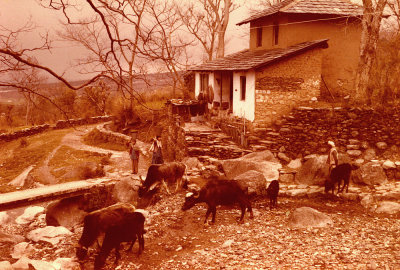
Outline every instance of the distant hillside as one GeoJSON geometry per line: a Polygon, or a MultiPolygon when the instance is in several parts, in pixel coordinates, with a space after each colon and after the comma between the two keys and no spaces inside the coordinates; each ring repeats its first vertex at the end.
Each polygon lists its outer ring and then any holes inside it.
{"type": "MultiPolygon", "coordinates": [[[[135,91],[141,92],[152,91],[170,86],[172,86],[173,81],[172,80],[170,73],[154,73],[150,74],[144,75],[134,81],[134,87],[135,91]]],[[[24,97],[14,89],[0,89],[0,103],[6,103],[17,102],[24,97]]],[[[43,89],[44,88],[56,95],[58,91],[64,85],[60,82],[55,83],[47,83],[43,85],[43,89]]],[[[84,80],[70,82],[73,86],[77,86],[81,85],[87,81],[84,80]]],[[[108,84],[112,89],[115,88],[115,84],[110,80],[106,80],[106,84],[108,84]]],[[[182,76],[184,72],[181,72],[181,76],[182,76]]]]}

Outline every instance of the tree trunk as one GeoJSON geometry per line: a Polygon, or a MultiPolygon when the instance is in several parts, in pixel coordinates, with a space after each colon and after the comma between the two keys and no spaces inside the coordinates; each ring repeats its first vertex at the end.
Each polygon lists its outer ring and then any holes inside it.
{"type": "Polygon", "coordinates": [[[370,83],[372,69],[376,56],[376,50],[379,37],[380,27],[382,18],[383,10],[386,4],[387,0],[379,0],[375,8],[373,7],[372,0],[363,0],[364,7],[360,45],[360,57],[357,69],[355,84],[356,93],[355,98],[356,103],[366,104],[370,97],[367,90],[370,83]]]}
{"type": "Polygon", "coordinates": [[[220,22],[219,21],[218,36],[218,37],[217,58],[221,58],[224,57],[225,41],[225,35],[227,26],[229,22],[229,18],[231,3],[232,5],[231,0],[224,0],[224,9],[222,18],[224,19],[220,22]]]}

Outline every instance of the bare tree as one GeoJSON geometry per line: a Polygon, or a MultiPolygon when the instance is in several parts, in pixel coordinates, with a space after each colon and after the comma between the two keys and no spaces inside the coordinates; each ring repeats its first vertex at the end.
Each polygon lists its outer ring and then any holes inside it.
{"type": "Polygon", "coordinates": [[[372,75],[372,69],[376,56],[376,51],[379,38],[380,28],[384,9],[387,3],[387,0],[378,0],[374,4],[372,0],[363,0],[364,9],[363,13],[361,38],[360,45],[360,57],[356,75],[355,88],[356,92],[355,99],[356,102],[363,104],[367,103],[368,99],[372,92],[368,90],[370,83],[370,79],[372,75]]]}
{"type": "Polygon", "coordinates": [[[215,53],[217,57],[224,57],[225,41],[225,35],[227,26],[229,22],[229,15],[236,7],[231,0],[197,0],[180,9],[180,14],[183,22],[186,26],[188,30],[201,44],[207,54],[208,60],[213,60],[215,53]]]}

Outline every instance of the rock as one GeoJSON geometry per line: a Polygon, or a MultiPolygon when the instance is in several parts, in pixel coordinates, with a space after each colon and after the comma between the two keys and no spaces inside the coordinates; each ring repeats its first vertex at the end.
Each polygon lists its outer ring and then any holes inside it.
{"type": "Polygon", "coordinates": [[[22,242],[15,245],[12,254],[11,252],[11,257],[14,259],[19,259],[23,257],[23,256],[28,257],[36,251],[33,246],[27,242],[22,242]]]}
{"type": "Polygon", "coordinates": [[[313,158],[307,160],[298,171],[296,177],[296,182],[300,184],[313,185],[323,185],[328,176],[328,167],[326,163],[327,158],[326,154],[321,156],[317,156],[313,158]]]}
{"type": "Polygon", "coordinates": [[[368,142],[364,141],[361,143],[361,148],[365,150],[369,148],[369,146],[368,142]]]}
{"type": "Polygon", "coordinates": [[[358,201],[359,199],[359,195],[355,193],[339,193],[339,197],[347,201],[358,201]]]}
{"type": "Polygon", "coordinates": [[[348,145],[345,147],[349,150],[359,150],[360,146],[359,148],[359,145],[348,145]]]}
{"type": "Polygon", "coordinates": [[[73,258],[57,258],[52,264],[56,269],[65,270],[71,270],[80,269],[80,264],[73,258]]]}
{"type": "Polygon", "coordinates": [[[12,235],[5,233],[1,231],[0,232],[0,242],[1,242],[5,243],[3,242],[19,243],[24,241],[26,239],[22,236],[20,235],[12,235]]]}
{"type": "Polygon", "coordinates": [[[9,222],[10,221],[10,217],[7,213],[6,211],[2,211],[4,212],[0,212],[0,226],[1,226],[9,222]]]}
{"type": "Polygon", "coordinates": [[[281,160],[286,162],[287,164],[290,160],[290,159],[285,153],[279,152],[278,154],[278,158],[281,160]]]}
{"type": "Polygon", "coordinates": [[[294,160],[291,160],[287,166],[288,167],[292,169],[299,169],[302,165],[301,158],[298,158],[294,160]]]}
{"type": "Polygon", "coordinates": [[[261,195],[265,194],[267,181],[266,180],[264,176],[261,172],[253,170],[251,170],[235,177],[236,178],[233,179],[238,181],[242,187],[244,187],[248,188],[248,193],[251,194],[261,195]]]}
{"type": "Polygon", "coordinates": [[[6,261],[1,261],[0,264],[0,269],[5,270],[13,270],[13,268],[10,262],[6,261]]]}
{"type": "Polygon", "coordinates": [[[382,165],[383,169],[396,169],[396,167],[395,163],[389,160],[386,160],[382,165]]]}
{"type": "Polygon", "coordinates": [[[325,227],[333,223],[332,219],[328,216],[312,208],[308,207],[303,207],[295,209],[290,215],[289,218],[289,226],[294,228],[315,227],[325,227]]]}
{"type": "Polygon", "coordinates": [[[16,223],[19,224],[28,224],[32,222],[37,216],[43,213],[44,213],[45,209],[44,207],[38,206],[32,206],[25,209],[23,214],[20,216],[16,218],[16,223]]]}
{"type": "Polygon", "coordinates": [[[84,218],[88,213],[82,210],[84,202],[83,196],[76,196],[78,197],[65,198],[61,200],[52,203],[47,206],[46,211],[46,226],[61,226],[65,227],[70,230],[76,226],[82,223],[84,218]]]}
{"type": "Polygon", "coordinates": [[[400,204],[396,202],[388,201],[383,201],[377,204],[379,205],[375,211],[377,213],[395,214],[399,212],[400,212],[400,204]]]}
{"type": "Polygon", "coordinates": [[[13,264],[12,265],[13,270],[30,270],[29,263],[30,263],[30,259],[24,256],[25,257],[21,257],[18,261],[13,264]]]}
{"type": "Polygon", "coordinates": [[[381,150],[383,150],[387,149],[388,146],[386,142],[377,142],[376,145],[377,148],[381,150]]]}
{"type": "Polygon", "coordinates": [[[10,185],[17,187],[23,187],[25,184],[25,182],[29,174],[34,167],[32,165],[27,168],[19,175],[16,178],[9,182],[9,186],[10,185]]]}
{"type": "Polygon", "coordinates": [[[88,161],[80,163],[78,166],[72,166],[64,168],[66,172],[61,178],[64,180],[75,179],[90,179],[99,177],[103,177],[105,174],[103,165],[95,162],[89,161],[88,161]]]}
{"type": "Polygon", "coordinates": [[[369,209],[373,207],[375,203],[375,199],[374,199],[373,195],[369,194],[365,196],[361,199],[361,204],[364,208],[369,209]]]}
{"type": "Polygon", "coordinates": [[[369,162],[364,164],[360,167],[361,177],[362,184],[371,185],[377,185],[383,184],[387,182],[387,177],[382,167],[378,164],[374,162],[369,162]]]}
{"type": "Polygon", "coordinates": [[[362,155],[362,151],[358,150],[347,150],[346,152],[349,156],[354,157],[358,157],[362,155]]]}
{"type": "Polygon", "coordinates": [[[306,196],[308,192],[307,191],[306,189],[293,189],[286,191],[286,194],[289,196],[295,197],[299,197],[306,196]]]}
{"type": "Polygon", "coordinates": [[[229,247],[231,247],[231,246],[234,242],[234,240],[227,240],[223,243],[222,247],[224,248],[229,247]]]}
{"type": "Polygon", "coordinates": [[[34,268],[32,269],[39,270],[56,270],[56,269],[52,264],[52,263],[41,260],[32,260],[28,263],[34,268]]]}
{"type": "Polygon", "coordinates": [[[348,140],[350,145],[359,145],[360,143],[361,142],[357,139],[350,139],[348,140]]]}
{"type": "Polygon", "coordinates": [[[184,159],[183,158],[182,162],[187,165],[188,169],[199,168],[202,166],[202,165],[198,158],[194,157],[188,157],[184,159]]]}
{"type": "Polygon", "coordinates": [[[130,203],[134,205],[137,201],[138,197],[139,182],[137,182],[133,181],[131,177],[127,177],[122,179],[115,184],[113,189],[112,196],[115,202],[130,203]]]}
{"type": "Polygon", "coordinates": [[[376,158],[376,154],[375,149],[369,148],[367,149],[366,149],[363,156],[365,160],[369,161],[374,159],[376,158]]]}
{"type": "Polygon", "coordinates": [[[364,162],[364,159],[363,159],[359,158],[361,159],[356,159],[354,163],[356,165],[360,167],[364,162]]]}
{"type": "Polygon", "coordinates": [[[54,245],[58,244],[61,240],[64,237],[68,235],[72,235],[72,232],[67,229],[67,228],[59,226],[60,227],[49,226],[47,226],[43,228],[39,228],[29,232],[27,235],[27,238],[35,242],[42,241],[48,242],[54,245]]]}
{"type": "Polygon", "coordinates": [[[234,159],[222,160],[222,167],[224,171],[227,178],[232,179],[239,175],[251,170],[259,171],[259,172],[263,173],[266,180],[273,180],[278,179],[279,175],[278,168],[279,170],[282,166],[273,156],[272,152],[268,151],[257,152],[249,154],[240,158],[234,159]]]}

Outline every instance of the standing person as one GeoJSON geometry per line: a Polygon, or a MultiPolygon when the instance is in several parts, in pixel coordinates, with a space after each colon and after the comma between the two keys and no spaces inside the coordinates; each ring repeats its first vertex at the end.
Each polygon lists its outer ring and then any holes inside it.
{"type": "Polygon", "coordinates": [[[330,174],[332,169],[338,165],[338,152],[333,141],[328,141],[328,144],[330,147],[327,160],[327,163],[329,167],[329,176],[330,174]]]}
{"type": "Polygon", "coordinates": [[[149,150],[149,151],[153,153],[152,162],[152,164],[162,164],[164,163],[162,155],[162,145],[160,140],[161,138],[158,134],[153,140],[153,142],[149,150]]]}
{"type": "Polygon", "coordinates": [[[131,139],[129,143],[129,153],[132,164],[132,174],[137,174],[138,172],[138,167],[140,152],[137,146],[136,145],[136,139],[132,138],[131,139]]]}

